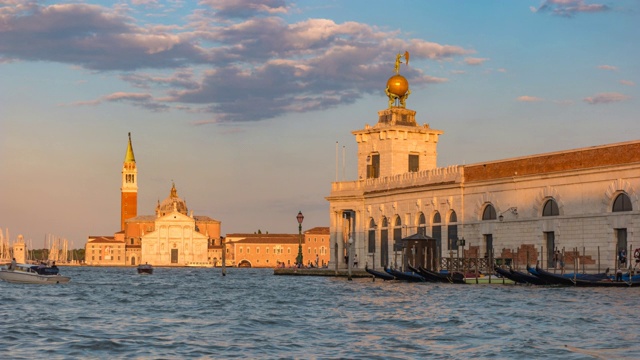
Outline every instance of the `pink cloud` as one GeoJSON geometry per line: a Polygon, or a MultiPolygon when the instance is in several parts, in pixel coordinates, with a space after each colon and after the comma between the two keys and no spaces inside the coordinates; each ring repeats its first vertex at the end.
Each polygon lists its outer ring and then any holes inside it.
{"type": "Polygon", "coordinates": [[[624,101],[630,98],[629,96],[623,94],[617,93],[601,93],[592,97],[588,97],[583,100],[591,105],[611,103],[624,101]]]}
{"type": "Polygon", "coordinates": [[[617,71],[617,67],[609,65],[601,65],[597,68],[604,70],[617,71]]]}
{"type": "Polygon", "coordinates": [[[465,58],[464,60],[466,64],[474,66],[478,65],[482,65],[482,64],[490,59],[487,58],[465,58]]]}
{"type": "Polygon", "coordinates": [[[538,102],[543,101],[543,99],[538,97],[530,96],[521,96],[517,98],[517,101],[524,102],[538,102]]]}

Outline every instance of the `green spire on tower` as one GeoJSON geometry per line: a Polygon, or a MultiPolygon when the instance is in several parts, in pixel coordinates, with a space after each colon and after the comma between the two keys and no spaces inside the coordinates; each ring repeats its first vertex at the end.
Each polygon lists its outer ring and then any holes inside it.
{"type": "Polygon", "coordinates": [[[135,163],[135,158],[134,153],[132,148],[131,137],[131,133],[129,132],[128,134],[129,138],[127,150],[124,162],[131,162],[135,163]]]}

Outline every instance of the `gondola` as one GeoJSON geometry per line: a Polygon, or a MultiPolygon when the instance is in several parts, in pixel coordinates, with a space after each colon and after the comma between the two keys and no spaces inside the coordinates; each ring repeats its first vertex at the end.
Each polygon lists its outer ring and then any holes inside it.
{"type": "MultiPolygon", "coordinates": [[[[567,278],[561,275],[554,274],[544,270],[536,266],[535,271],[538,277],[542,278],[549,282],[554,282],[559,285],[565,285],[581,287],[629,287],[634,286],[634,283],[630,282],[623,281],[601,280],[586,280],[575,278],[576,279],[567,278]]],[[[640,286],[640,285],[635,285],[636,286],[640,286]]]]}
{"type": "Polygon", "coordinates": [[[378,278],[386,281],[387,280],[395,280],[395,276],[392,275],[386,272],[382,272],[367,268],[369,267],[365,265],[365,271],[370,274],[374,276],[374,278],[378,278]]]}
{"type": "Polygon", "coordinates": [[[403,280],[413,282],[424,282],[426,281],[424,277],[418,274],[411,272],[404,272],[385,267],[385,271],[399,280],[403,280]]]}
{"type": "Polygon", "coordinates": [[[517,283],[525,284],[538,285],[548,285],[548,283],[542,279],[532,275],[525,274],[521,272],[516,271],[510,268],[508,269],[503,269],[495,265],[494,269],[497,274],[513,281],[517,283]]]}
{"type": "Polygon", "coordinates": [[[439,273],[426,269],[420,265],[418,269],[421,276],[426,278],[430,281],[444,283],[465,284],[464,276],[460,273],[455,272],[447,274],[447,275],[439,273]]]}
{"type": "Polygon", "coordinates": [[[435,280],[430,278],[424,274],[420,272],[420,269],[416,268],[409,264],[407,264],[407,266],[409,269],[410,270],[417,274],[421,275],[425,280],[427,282],[440,282],[435,280]]]}

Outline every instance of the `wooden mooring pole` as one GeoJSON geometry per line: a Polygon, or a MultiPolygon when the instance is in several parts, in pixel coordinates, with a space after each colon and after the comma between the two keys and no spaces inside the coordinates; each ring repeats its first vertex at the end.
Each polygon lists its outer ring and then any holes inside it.
{"type": "Polygon", "coordinates": [[[226,276],[226,246],[225,237],[221,237],[222,254],[221,259],[222,257],[222,276],[226,276]]]}

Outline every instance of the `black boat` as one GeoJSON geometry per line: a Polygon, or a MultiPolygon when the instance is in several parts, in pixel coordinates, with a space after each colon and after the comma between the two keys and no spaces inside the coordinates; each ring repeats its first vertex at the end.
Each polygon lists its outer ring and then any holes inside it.
{"type": "Polygon", "coordinates": [[[505,277],[517,283],[525,284],[538,285],[548,285],[548,283],[542,279],[538,277],[520,272],[514,270],[510,268],[508,270],[495,266],[494,268],[495,272],[501,276],[505,277]]]}
{"type": "MultiPolygon", "coordinates": [[[[537,276],[544,279],[549,282],[554,282],[559,285],[565,285],[583,287],[629,287],[634,286],[634,283],[623,281],[613,281],[609,279],[605,280],[586,280],[577,278],[573,279],[569,278],[546,271],[536,266],[535,272],[537,276]]],[[[640,285],[636,284],[636,287],[640,285]]]]}
{"type": "Polygon", "coordinates": [[[149,264],[140,264],[137,268],[138,275],[139,274],[152,274],[153,272],[153,266],[149,264]]]}
{"type": "Polygon", "coordinates": [[[369,269],[367,265],[365,265],[365,271],[377,278],[384,280],[395,280],[394,276],[386,272],[377,271],[372,269],[369,269]]]}
{"type": "Polygon", "coordinates": [[[424,277],[418,274],[411,272],[404,272],[385,267],[385,271],[399,280],[403,280],[413,282],[424,282],[426,281],[424,277]]]}
{"type": "Polygon", "coordinates": [[[456,272],[451,273],[447,274],[443,274],[426,269],[421,266],[417,269],[419,270],[419,274],[426,278],[430,281],[443,283],[466,284],[463,274],[456,272]]]}

